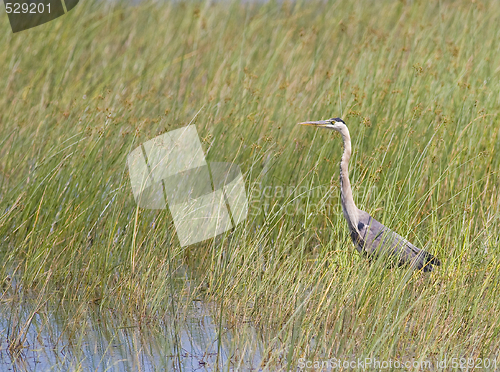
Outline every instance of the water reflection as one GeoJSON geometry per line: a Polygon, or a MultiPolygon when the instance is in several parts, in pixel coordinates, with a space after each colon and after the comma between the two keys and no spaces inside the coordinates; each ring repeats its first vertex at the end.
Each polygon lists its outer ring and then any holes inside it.
{"type": "Polygon", "coordinates": [[[210,306],[200,301],[192,301],[183,316],[167,314],[160,320],[137,319],[135,324],[124,325],[122,320],[111,311],[101,312],[97,306],[85,310],[85,316],[74,316],[67,309],[46,307],[36,309],[34,305],[16,306],[9,306],[9,301],[4,301],[0,306],[0,371],[70,371],[74,370],[93,371],[169,371],[177,370],[190,371],[233,370],[258,370],[262,359],[262,343],[254,327],[249,323],[242,323],[230,329],[213,317],[214,312],[210,306]],[[8,347],[19,334],[25,334],[25,338],[19,340],[22,346],[16,350],[8,347]]]}

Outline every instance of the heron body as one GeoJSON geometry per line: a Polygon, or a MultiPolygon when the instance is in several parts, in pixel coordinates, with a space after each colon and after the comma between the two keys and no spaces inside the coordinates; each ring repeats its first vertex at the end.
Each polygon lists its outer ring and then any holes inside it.
{"type": "Polygon", "coordinates": [[[349,131],[343,120],[339,118],[333,118],[328,120],[303,122],[298,124],[306,125],[338,131],[342,137],[344,145],[344,149],[340,164],[341,203],[344,216],[348,224],[351,238],[358,252],[372,259],[382,254],[390,258],[392,264],[400,266],[408,265],[417,270],[422,270],[426,272],[432,271],[434,266],[440,266],[440,261],[435,257],[429,253],[416,247],[401,236],[388,228],[373,218],[366,212],[357,208],[354,202],[348,172],[348,165],[352,150],[349,131]]]}

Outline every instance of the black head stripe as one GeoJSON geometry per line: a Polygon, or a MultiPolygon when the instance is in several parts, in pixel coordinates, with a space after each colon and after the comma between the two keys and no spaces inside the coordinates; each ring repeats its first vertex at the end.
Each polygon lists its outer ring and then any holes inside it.
{"type": "Polygon", "coordinates": [[[333,118],[332,120],[336,121],[337,122],[341,122],[345,124],[345,122],[340,118],[333,118]]]}

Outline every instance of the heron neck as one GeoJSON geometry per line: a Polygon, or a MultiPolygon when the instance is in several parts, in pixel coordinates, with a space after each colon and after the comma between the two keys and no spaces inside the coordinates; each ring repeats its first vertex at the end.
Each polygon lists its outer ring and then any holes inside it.
{"type": "Polygon", "coordinates": [[[351,143],[348,129],[346,127],[341,133],[343,139],[344,149],[340,165],[340,174],[341,196],[341,200],[344,217],[345,217],[351,229],[357,229],[358,221],[357,208],[354,202],[349,178],[348,165],[351,155],[351,143]]]}

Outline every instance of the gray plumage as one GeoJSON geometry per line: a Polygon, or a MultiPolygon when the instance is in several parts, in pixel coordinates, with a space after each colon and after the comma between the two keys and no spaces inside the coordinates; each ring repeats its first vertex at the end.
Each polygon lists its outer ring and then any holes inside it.
{"type": "Polygon", "coordinates": [[[434,265],[439,267],[440,261],[435,257],[429,253],[416,247],[401,236],[388,228],[373,218],[368,213],[357,208],[354,202],[348,174],[348,164],[351,154],[351,142],[348,129],[343,120],[339,118],[333,118],[328,120],[318,121],[311,121],[300,123],[302,125],[307,125],[334,130],[339,132],[342,137],[344,145],[344,150],[340,164],[341,203],[344,216],[348,224],[351,238],[358,252],[366,256],[370,259],[376,258],[381,254],[388,257],[390,261],[390,266],[403,266],[408,265],[417,270],[422,270],[426,272],[432,271],[434,265]]]}

